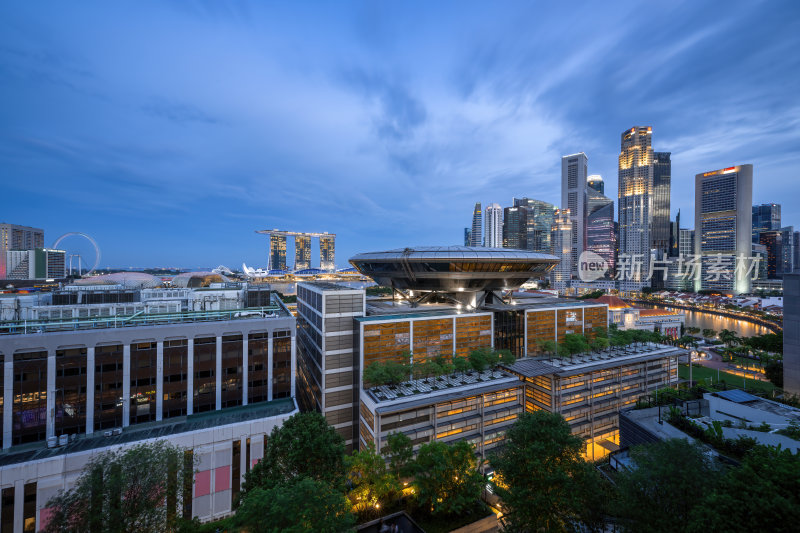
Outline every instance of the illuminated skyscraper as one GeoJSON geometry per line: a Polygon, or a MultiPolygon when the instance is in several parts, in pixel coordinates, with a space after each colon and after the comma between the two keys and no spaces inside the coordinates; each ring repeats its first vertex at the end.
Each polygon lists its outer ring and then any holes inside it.
{"type": "Polygon", "coordinates": [[[788,226],[780,229],[782,237],[782,274],[791,274],[798,266],[794,261],[795,254],[794,243],[794,231],[793,226],[788,226]]]}
{"type": "Polygon", "coordinates": [[[479,202],[475,204],[473,212],[472,224],[470,236],[470,246],[480,247],[482,244],[482,212],[481,203],[479,202]]]}
{"type": "Polygon", "coordinates": [[[484,224],[485,226],[484,245],[487,247],[498,248],[503,246],[503,211],[499,204],[495,203],[488,205],[486,209],[484,224]]]}
{"type": "Polygon", "coordinates": [[[301,270],[310,268],[311,262],[311,240],[310,236],[298,235],[295,238],[295,270],[301,270]]]}
{"type": "Polygon", "coordinates": [[[587,211],[586,207],[588,167],[588,159],[585,153],[581,152],[562,157],[561,196],[561,205],[562,211],[566,209],[570,215],[572,224],[571,241],[571,257],[572,275],[577,277],[578,258],[585,248],[586,242],[585,232],[587,211]]]}
{"type": "Polygon", "coordinates": [[[653,191],[651,227],[651,249],[658,250],[662,256],[667,256],[669,249],[670,226],[671,164],[671,152],[653,152],[653,191]]]}
{"type": "Polygon", "coordinates": [[[508,207],[504,208],[503,233],[503,248],[524,249],[526,245],[525,235],[526,215],[524,208],[516,207],[508,207]]]}
{"type": "Polygon", "coordinates": [[[621,151],[619,157],[618,213],[619,229],[619,256],[627,256],[629,261],[640,263],[640,268],[631,270],[630,274],[620,279],[620,291],[637,291],[648,284],[646,279],[650,264],[650,226],[652,214],[653,168],[653,152],[651,144],[652,127],[634,127],[621,133],[621,151]]]}
{"type": "Polygon", "coordinates": [[[766,269],[768,279],[779,279],[783,273],[783,236],[780,230],[759,231],[760,244],[766,248],[766,269]]]}
{"type": "Polygon", "coordinates": [[[320,245],[320,269],[328,271],[332,271],[335,270],[335,236],[322,234],[319,239],[320,245]]]}
{"type": "Polygon", "coordinates": [[[273,270],[287,270],[286,257],[286,243],[287,239],[285,234],[269,234],[270,244],[270,251],[268,265],[268,269],[273,270]]]}
{"type": "Polygon", "coordinates": [[[750,276],[738,275],[735,270],[737,257],[750,257],[752,250],[752,194],[753,166],[748,164],[697,174],[695,180],[695,254],[700,255],[701,265],[699,275],[695,280],[695,290],[712,289],[740,294],[750,292],[751,283],[750,276]]]}

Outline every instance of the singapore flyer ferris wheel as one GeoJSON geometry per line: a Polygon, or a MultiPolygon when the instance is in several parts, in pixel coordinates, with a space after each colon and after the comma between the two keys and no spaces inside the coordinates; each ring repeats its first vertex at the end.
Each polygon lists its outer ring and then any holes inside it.
{"type": "MultiPolygon", "coordinates": [[[[84,238],[93,246],[95,254],[94,262],[90,270],[86,272],[86,276],[91,275],[96,270],[100,263],[101,253],[98,245],[94,239],[86,233],[78,232],[69,232],[62,235],[53,243],[52,248],[57,249],[59,245],[64,239],[75,236],[84,238]]],[[[78,260],[79,274],[82,257],[78,254],[70,254],[70,272],[71,270],[72,257],[77,257],[78,260]]]]}

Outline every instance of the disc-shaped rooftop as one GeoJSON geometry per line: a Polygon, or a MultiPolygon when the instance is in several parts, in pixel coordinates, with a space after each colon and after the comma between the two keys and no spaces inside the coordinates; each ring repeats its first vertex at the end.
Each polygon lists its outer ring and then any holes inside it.
{"type": "Polygon", "coordinates": [[[476,247],[450,246],[446,247],[419,247],[358,254],[350,259],[350,263],[363,274],[381,285],[402,290],[444,292],[448,293],[505,290],[514,290],[530,279],[543,277],[558,264],[559,259],[551,255],[522,250],[476,247]]]}

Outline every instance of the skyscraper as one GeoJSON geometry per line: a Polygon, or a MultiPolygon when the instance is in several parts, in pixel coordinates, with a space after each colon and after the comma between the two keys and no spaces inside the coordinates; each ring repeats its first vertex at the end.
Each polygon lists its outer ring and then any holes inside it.
{"type": "Polygon", "coordinates": [[[752,243],[759,243],[759,233],[763,231],[779,230],[781,227],[781,204],[770,203],[772,204],[762,204],[752,206],[752,243]]]}
{"type": "Polygon", "coordinates": [[[525,249],[526,243],[526,232],[525,232],[527,216],[524,208],[516,207],[506,207],[504,210],[503,233],[503,248],[525,249]]]}
{"type": "Polygon", "coordinates": [[[0,223],[0,279],[7,279],[6,251],[32,250],[44,247],[44,231],[41,229],[13,224],[5,223],[0,223]]]}
{"type": "Polygon", "coordinates": [[[677,257],[679,255],[680,245],[680,209],[679,209],[676,216],[676,219],[670,223],[670,235],[669,256],[673,257],[677,257]]]}
{"type": "Polygon", "coordinates": [[[620,291],[636,291],[648,284],[646,278],[650,264],[650,227],[652,215],[653,164],[653,152],[651,144],[652,127],[634,127],[621,133],[621,151],[619,157],[618,217],[619,227],[619,256],[627,255],[628,261],[639,263],[640,269],[633,269],[620,280],[620,291]]]}
{"type": "Polygon", "coordinates": [[[671,179],[671,152],[653,152],[653,191],[651,227],[651,248],[659,251],[663,257],[668,254],[669,247],[669,238],[671,179]]]}
{"type": "Polygon", "coordinates": [[[589,175],[587,178],[587,186],[592,189],[593,189],[601,194],[604,194],[604,182],[601,175],[589,175]]]}
{"type": "Polygon", "coordinates": [[[335,236],[329,236],[322,234],[319,239],[320,245],[320,270],[333,271],[335,268],[335,236]]]}
{"type": "Polygon", "coordinates": [[[471,233],[470,228],[466,227],[464,229],[464,246],[470,246],[471,244],[471,233]]]}
{"type": "Polygon", "coordinates": [[[613,275],[615,271],[615,259],[616,237],[614,226],[614,209],[613,200],[606,197],[591,186],[587,191],[586,243],[586,249],[599,255],[604,259],[608,267],[608,274],[613,275]]]}
{"type": "Polygon", "coordinates": [[[499,204],[493,203],[486,207],[484,226],[485,224],[484,246],[495,248],[503,247],[503,211],[499,204]]]}
{"type": "Polygon", "coordinates": [[[768,279],[779,279],[783,273],[783,244],[782,240],[783,236],[780,230],[759,231],[760,244],[766,248],[766,270],[768,279]]]}
{"type": "Polygon", "coordinates": [[[518,242],[519,248],[542,253],[550,253],[551,247],[551,234],[556,208],[553,204],[538,200],[524,197],[513,199],[514,208],[518,208],[519,221],[518,226],[519,233],[518,242]]]}
{"type": "Polygon", "coordinates": [[[552,229],[552,254],[560,259],[558,266],[549,274],[551,287],[561,292],[568,287],[572,274],[572,230],[573,226],[572,222],[572,218],[568,209],[563,209],[555,211],[555,219],[552,229]]]}
{"type": "Polygon", "coordinates": [[[701,265],[699,275],[695,280],[695,290],[706,289],[714,289],[738,294],[750,292],[750,277],[736,272],[737,257],[748,258],[752,251],[752,191],[753,169],[752,165],[746,164],[698,174],[695,178],[695,254],[700,256],[701,265]]]}
{"type": "Polygon", "coordinates": [[[793,226],[786,226],[788,227],[779,228],[782,236],[782,274],[789,274],[793,272],[797,266],[794,261],[795,255],[794,231],[793,226]]]}
{"type": "Polygon", "coordinates": [[[296,235],[295,238],[295,270],[301,270],[310,268],[311,264],[311,236],[296,235]]]}
{"type": "Polygon", "coordinates": [[[588,166],[588,159],[585,153],[581,152],[562,157],[561,196],[561,209],[569,211],[572,224],[571,241],[571,255],[572,275],[577,276],[578,257],[584,251],[586,242],[585,238],[586,218],[586,206],[588,166]]]}
{"type": "Polygon", "coordinates": [[[478,247],[482,245],[482,214],[481,203],[479,202],[475,204],[473,212],[472,224],[470,238],[470,245],[478,247]]]}
{"type": "Polygon", "coordinates": [[[285,234],[269,234],[270,244],[270,251],[268,263],[268,269],[273,270],[287,270],[286,257],[286,248],[287,238],[285,234]]]}

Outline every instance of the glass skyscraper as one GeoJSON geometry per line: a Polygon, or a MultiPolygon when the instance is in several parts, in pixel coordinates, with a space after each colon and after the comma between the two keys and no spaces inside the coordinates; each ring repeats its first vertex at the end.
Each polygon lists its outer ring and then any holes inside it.
{"type": "Polygon", "coordinates": [[[470,246],[478,247],[482,245],[482,212],[481,203],[479,202],[475,204],[473,212],[472,224],[470,236],[470,246]]]}
{"type": "Polygon", "coordinates": [[[640,269],[632,269],[630,275],[620,280],[620,291],[637,291],[648,284],[646,278],[650,264],[652,203],[653,173],[653,152],[651,144],[652,127],[634,127],[621,133],[621,151],[619,157],[618,175],[619,179],[618,196],[619,255],[627,255],[630,259],[640,264],[640,269]]]}
{"type": "Polygon", "coordinates": [[[616,238],[614,224],[614,202],[591,187],[587,190],[586,249],[595,253],[602,257],[608,266],[608,275],[613,275],[615,271],[615,258],[616,238]]]}
{"type": "Polygon", "coordinates": [[[759,233],[765,231],[772,231],[781,229],[781,205],[773,203],[771,204],[764,204],[752,206],[752,243],[759,243],[759,233]]]}

